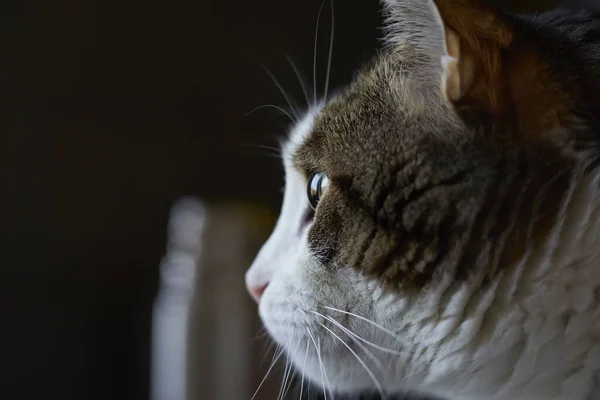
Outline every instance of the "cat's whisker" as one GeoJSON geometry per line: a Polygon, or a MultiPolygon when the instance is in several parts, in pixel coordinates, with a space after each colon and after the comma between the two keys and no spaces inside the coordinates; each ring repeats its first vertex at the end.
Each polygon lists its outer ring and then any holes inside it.
{"type": "Polygon", "coordinates": [[[279,391],[276,400],[282,400],[283,396],[283,392],[287,377],[287,374],[289,362],[289,356],[287,353],[284,368],[284,373],[283,377],[281,381],[279,391]]]}
{"type": "Polygon", "coordinates": [[[384,392],[383,388],[378,380],[371,370],[366,364],[350,346],[342,340],[339,336],[326,326],[319,322],[319,325],[330,333],[336,338],[350,351],[360,364],[365,370],[373,382],[377,389],[381,399],[388,399],[384,392]]]}
{"type": "MultiPolygon", "coordinates": [[[[332,400],[335,400],[332,391],[332,386],[327,374],[326,367],[325,369],[325,365],[323,362],[323,371],[327,385],[328,389],[328,392],[332,400]]],[[[320,337],[317,341],[317,345],[319,353],[321,352],[321,344],[320,337]]]]}
{"type": "Polygon", "coordinates": [[[283,87],[275,76],[269,69],[264,66],[263,67],[276,86],[281,93],[291,110],[295,118],[293,121],[295,122],[299,119],[298,106],[296,102],[292,98],[283,87]]]}
{"type": "Polygon", "coordinates": [[[318,347],[315,339],[309,328],[307,326],[307,332],[314,346],[315,350],[317,353],[317,355],[320,367],[321,378],[323,390],[324,400],[327,400],[327,396],[325,384],[324,373],[324,364],[323,364],[321,356],[319,347],[318,347]]]}
{"type": "Polygon", "coordinates": [[[266,380],[276,364],[279,359],[284,352],[285,351],[282,347],[278,353],[276,352],[270,366],[264,376],[254,394],[251,398],[251,400],[254,400],[266,380]]]}
{"type": "Polygon", "coordinates": [[[325,308],[334,311],[346,314],[354,317],[364,321],[379,329],[385,333],[386,333],[394,338],[399,341],[403,341],[402,340],[397,334],[390,330],[371,320],[365,317],[351,312],[338,309],[333,307],[325,306],[323,307],[325,308]]]}
{"type": "Polygon", "coordinates": [[[281,155],[278,155],[266,152],[265,153],[261,153],[258,152],[253,154],[260,157],[274,158],[275,159],[282,160],[282,159],[281,155]]]}
{"type": "Polygon", "coordinates": [[[321,14],[326,0],[323,0],[318,12],[315,31],[314,47],[313,60],[313,97],[314,95],[313,104],[316,105],[317,103],[317,76],[316,72],[317,68],[317,59],[318,37],[318,32],[321,14]]]}
{"type": "Polygon", "coordinates": [[[306,105],[309,109],[311,107],[311,103],[310,98],[308,91],[307,84],[305,80],[296,65],[290,57],[286,57],[286,59],[293,70],[298,80],[302,90],[306,103],[306,105]]]}
{"type": "Polygon", "coordinates": [[[278,149],[274,147],[256,144],[248,144],[244,145],[240,145],[255,150],[265,150],[265,152],[263,153],[256,153],[259,155],[273,157],[278,159],[282,159],[283,157],[280,149],[278,149]]]}
{"type": "Polygon", "coordinates": [[[330,42],[327,67],[325,84],[324,95],[324,102],[326,102],[328,93],[330,76],[332,60],[334,40],[335,26],[335,18],[334,5],[333,0],[330,0],[331,8],[331,27],[330,42]]]}
{"type": "Polygon", "coordinates": [[[409,355],[408,353],[404,353],[399,351],[387,348],[376,344],[365,339],[353,332],[338,321],[332,317],[324,315],[315,311],[312,312],[328,320],[337,326],[345,332],[351,336],[372,347],[383,352],[402,357],[405,357],[409,355]]]}
{"type": "Polygon", "coordinates": [[[280,346],[274,342],[272,341],[268,341],[270,342],[265,343],[266,347],[266,349],[263,348],[263,355],[261,359],[260,365],[262,366],[265,362],[269,354],[273,348],[274,347],[276,348],[273,352],[273,359],[275,355],[280,349],[280,346]]]}
{"type": "Polygon", "coordinates": [[[301,384],[300,391],[299,400],[302,400],[304,385],[305,376],[306,364],[308,356],[310,342],[307,340],[305,355],[302,369],[301,384]]]}
{"type": "Polygon", "coordinates": [[[257,340],[267,335],[268,333],[268,332],[265,327],[261,327],[256,334],[253,339],[253,340],[257,340]]]}
{"type": "Polygon", "coordinates": [[[295,359],[296,355],[301,343],[301,338],[298,338],[298,342],[296,347],[292,355],[287,357],[289,364],[287,368],[287,376],[284,380],[283,386],[283,390],[281,398],[283,400],[285,397],[289,389],[293,383],[294,377],[292,372],[293,368],[293,359],[295,359]]]}
{"type": "Polygon", "coordinates": [[[277,398],[277,400],[282,400],[284,397],[285,387],[286,389],[291,364],[290,362],[289,355],[286,356],[286,361],[284,369],[284,373],[277,398]]]}
{"type": "Polygon", "coordinates": [[[255,112],[261,109],[268,108],[274,108],[276,109],[288,117],[293,124],[297,121],[290,115],[290,113],[286,111],[282,108],[278,106],[271,104],[264,104],[266,105],[259,106],[245,114],[242,118],[245,118],[255,112]]]}
{"type": "MultiPolygon", "coordinates": [[[[286,353],[286,357],[285,362],[284,371],[280,387],[277,398],[277,400],[282,400],[283,398],[283,392],[284,392],[288,377],[290,362],[290,357],[289,353],[286,353]]],[[[295,335],[292,335],[292,341],[294,336],[295,335]]]]}
{"type": "Polygon", "coordinates": [[[367,348],[354,338],[355,337],[360,338],[358,339],[364,340],[339,323],[333,319],[315,311],[311,311],[316,315],[322,318],[331,322],[347,334],[353,341],[367,356],[375,365],[381,373],[384,373],[384,369],[383,365],[380,360],[377,359],[367,348]]]}
{"type": "Polygon", "coordinates": [[[276,147],[259,144],[248,144],[243,146],[247,147],[258,148],[260,149],[271,150],[275,152],[280,153],[281,151],[281,149],[276,147]]]}

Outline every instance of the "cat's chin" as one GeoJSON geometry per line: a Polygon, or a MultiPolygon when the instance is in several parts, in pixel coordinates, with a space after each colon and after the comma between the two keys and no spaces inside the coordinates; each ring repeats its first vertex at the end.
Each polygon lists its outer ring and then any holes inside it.
{"type": "Polygon", "coordinates": [[[302,351],[298,351],[296,355],[291,357],[298,375],[311,382],[311,385],[334,393],[343,395],[359,393],[374,390],[374,382],[361,366],[354,360],[350,360],[342,353],[337,353],[322,354],[318,356],[314,348],[309,347],[309,351],[307,356],[306,349],[306,344],[303,345],[302,351]]]}
{"type": "MultiPolygon", "coordinates": [[[[345,341],[343,345],[339,340],[332,340],[330,335],[325,336],[316,329],[310,332],[300,319],[293,324],[283,324],[272,319],[267,319],[264,324],[272,339],[285,349],[285,354],[280,357],[290,360],[293,364],[297,374],[313,385],[321,388],[325,387],[327,391],[342,394],[351,394],[366,391],[373,390],[373,380],[346,346],[356,352],[357,350],[351,340],[345,341]]],[[[378,372],[375,366],[369,365],[369,369],[374,372],[378,372]]],[[[379,381],[383,377],[377,377],[379,381]]]]}

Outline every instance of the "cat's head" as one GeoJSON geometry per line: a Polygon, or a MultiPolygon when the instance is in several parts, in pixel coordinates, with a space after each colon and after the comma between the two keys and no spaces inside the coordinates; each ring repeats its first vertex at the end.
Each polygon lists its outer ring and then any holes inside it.
{"type": "MultiPolygon", "coordinates": [[[[405,389],[458,393],[491,359],[472,357],[483,344],[480,331],[495,329],[493,317],[483,328],[483,316],[497,292],[501,278],[538,255],[535,250],[548,242],[577,166],[588,162],[594,138],[587,134],[596,124],[597,104],[585,94],[598,80],[586,62],[599,55],[582,43],[600,37],[594,21],[584,16],[544,16],[528,19],[508,15],[478,0],[385,0],[386,50],[347,88],[321,107],[312,108],[292,130],[283,150],[286,184],[283,206],[277,226],[246,275],[247,285],[259,303],[260,316],[272,337],[284,347],[297,368],[314,383],[341,392],[380,388],[389,392],[405,389]]],[[[513,344],[497,340],[494,351],[511,353],[513,344]]],[[[510,313],[511,299],[507,294],[500,313],[510,313]]],[[[497,371],[504,378],[508,371],[497,371]]]]}

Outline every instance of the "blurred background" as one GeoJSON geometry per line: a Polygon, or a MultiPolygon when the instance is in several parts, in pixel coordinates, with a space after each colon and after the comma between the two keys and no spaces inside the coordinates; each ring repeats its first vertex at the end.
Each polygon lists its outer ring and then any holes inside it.
{"type": "MultiPolygon", "coordinates": [[[[179,400],[183,397],[198,399],[250,399],[269,365],[268,338],[260,335],[256,309],[244,289],[243,274],[273,225],[279,209],[283,174],[279,161],[267,147],[276,147],[291,121],[274,107],[255,108],[267,105],[287,107],[281,93],[263,66],[270,70],[290,96],[304,107],[303,93],[288,56],[312,87],[316,31],[319,38],[316,48],[317,92],[323,92],[332,16],[327,2],[317,27],[317,16],[323,0],[283,1],[202,0],[138,1],[57,0],[6,2],[1,6],[2,47],[0,155],[2,184],[0,215],[2,260],[0,272],[0,390],[4,399],[148,399],[154,392],[155,398],[179,400]],[[184,196],[195,196],[203,202],[184,201],[169,224],[171,206],[184,196]]],[[[380,18],[378,1],[335,1],[335,35],[330,85],[333,89],[344,84],[378,49],[380,18]]],[[[531,11],[552,7],[556,1],[503,1],[504,6],[531,11]]],[[[276,399],[281,373],[275,371],[256,399],[276,399]]],[[[580,7],[584,2],[564,1],[569,7],[580,7]]]]}

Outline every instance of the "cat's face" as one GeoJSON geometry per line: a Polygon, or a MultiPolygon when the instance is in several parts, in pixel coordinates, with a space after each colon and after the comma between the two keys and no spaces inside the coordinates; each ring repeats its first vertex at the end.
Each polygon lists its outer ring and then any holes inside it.
{"type": "MultiPolygon", "coordinates": [[[[324,105],[310,110],[292,130],[283,150],[286,184],[283,206],[277,226],[246,275],[247,285],[257,300],[262,321],[274,339],[283,346],[299,371],[313,382],[339,392],[421,390],[435,394],[466,385],[465,380],[474,376],[478,361],[473,360],[486,311],[505,271],[512,271],[524,257],[533,257],[529,247],[546,241],[552,230],[552,222],[531,223],[533,216],[551,218],[559,214],[560,200],[568,190],[571,171],[578,158],[565,133],[582,122],[570,114],[572,105],[564,95],[557,99],[558,82],[548,85],[546,61],[538,58],[531,42],[513,37],[513,27],[477,1],[386,0],[388,20],[388,49],[344,91],[324,105]],[[324,175],[325,180],[313,213],[306,187],[317,185],[324,175]],[[515,81],[517,75],[529,80],[526,86],[515,81]]],[[[508,329],[492,351],[511,353],[514,339],[508,329]]],[[[510,316],[510,300],[497,313],[510,316]]],[[[491,324],[486,330],[501,329],[491,324]]]]}

